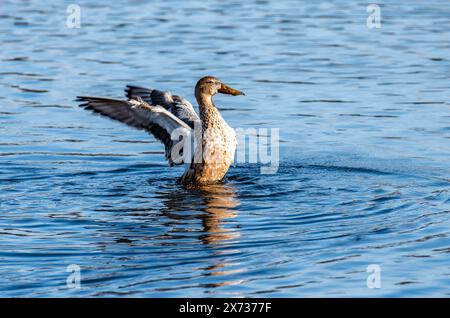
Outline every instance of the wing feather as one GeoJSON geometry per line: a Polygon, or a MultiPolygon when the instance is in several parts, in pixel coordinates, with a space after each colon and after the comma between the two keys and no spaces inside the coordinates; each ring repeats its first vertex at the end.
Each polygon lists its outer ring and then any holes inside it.
{"type": "Polygon", "coordinates": [[[195,124],[193,123],[201,121],[190,102],[180,96],[174,95],[169,92],[135,86],[127,85],[125,92],[126,97],[131,100],[140,97],[149,105],[158,105],[163,107],[180,119],[193,129],[195,124]]]}
{"type": "Polygon", "coordinates": [[[186,123],[178,118],[163,107],[151,105],[138,96],[134,99],[127,101],[96,97],[80,96],[76,98],[78,102],[82,102],[79,106],[83,108],[124,123],[138,129],[142,129],[147,131],[153,135],[164,144],[166,157],[170,165],[177,164],[181,164],[180,158],[172,158],[171,153],[174,142],[171,138],[173,132],[179,128],[185,129],[189,132],[192,130],[186,123]]]}

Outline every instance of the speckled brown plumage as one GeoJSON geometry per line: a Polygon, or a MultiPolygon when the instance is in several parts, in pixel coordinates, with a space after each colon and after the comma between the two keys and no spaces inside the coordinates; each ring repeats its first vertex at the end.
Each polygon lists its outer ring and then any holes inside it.
{"type": "Polygon", "coordinates": [[[203,134],[201,137],[202,148],[198,147],[195,150],[195,154],[194,158],[202,158],[201,163],[193,162],[190,167],[185,173],[181,179],[184,184],[203,184],[221,181],[224,177],[233,161],[237,142],[235,132],[224,120],[217,109],[211,105],[207,106],[199,103],[200,109],[200,116],[202,123],[202,130],[203,134]]]}

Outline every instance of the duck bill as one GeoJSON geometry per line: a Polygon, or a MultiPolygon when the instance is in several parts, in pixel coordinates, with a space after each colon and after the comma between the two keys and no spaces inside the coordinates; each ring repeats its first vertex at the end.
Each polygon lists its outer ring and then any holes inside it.
{"type": "Polygon", "coordinates": [[[221,87],[218,91],[220,93],[234,95],[234,96],[241,95],[245,95],[244,93],[240,91],[230,87],[225,84],[223,84],[222,82],[221,87]]]}

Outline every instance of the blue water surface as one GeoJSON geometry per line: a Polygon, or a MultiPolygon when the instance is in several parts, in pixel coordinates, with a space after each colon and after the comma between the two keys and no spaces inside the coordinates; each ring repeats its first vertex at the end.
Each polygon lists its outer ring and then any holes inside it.
{"type": "Polygon", "coordinates": [[[367,28],[367,2],[357,1],[170,1],[76,1],[81,9],[81,28],[67,28],[68,6],[74,1],[1,1],[0,17],[0,296],[67,297],[99,296],[166,297],[357,297],[450,296],[450,2],[446,1],[381,1],[381,28],[367,28]],[[214,75],[248,94],[244,97],[218,96],[214,99],[228,123],[235,128],[278,128],[280,133],[280,164],[277,174],[261,174],[259,164],[239,163],[232,167],[224,184],[189,190],[175,183],[183,168],[169,168],[163,158],[163,147],[148,134],[83,111],[74,102],[75,95],[95,95],[122,98],[125,84],[135,84],[172,91],[194,102],[193,86],[203,75],[214,75]],[[381,288],[367,288],[367,267],[373,263],[381,269],[381,288]],[[81,268],[81,289],[67,284],[69,264],[81,268]]]}

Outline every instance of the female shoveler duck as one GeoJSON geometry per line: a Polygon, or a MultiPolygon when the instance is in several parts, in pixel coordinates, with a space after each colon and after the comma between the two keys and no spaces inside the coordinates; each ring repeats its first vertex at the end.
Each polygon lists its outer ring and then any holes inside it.
{"type": "Polygon", "coordinates": [[[187,163],[187,168],[179,181],[184,184],[193,185],[216,183],[223,179],[233,161],[236,147],[236,136],[234,131],[224,120],[212,100],[212,96],[218,93],[237,95],[245,95],[244,93],[228,86],[215,77],[207,76],[200,79],[195,86],[195,96],[199,106],[199,117],[190,102],[183,98],[168,92],[133,86],[129,86],[125,89],[127,100],[120,100],[96,97],[79,96],[76,100],[83,103],[79,106],[119,121],[139,129],[143,129],[152,134],[165,145],[165,156],[170,165],[187,163]],[[191,160],[185,160],[174,153],[179,154],[179,149],[174,149],[177,145],[175,136],[178,129],[184,129],[198,140],[197,145],[192,153],[191,160]],[[202,129],[199,135],[197,127],[202,129]]]}

